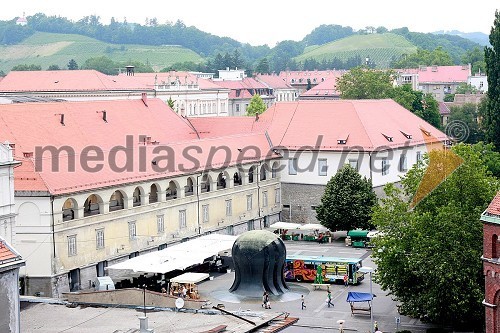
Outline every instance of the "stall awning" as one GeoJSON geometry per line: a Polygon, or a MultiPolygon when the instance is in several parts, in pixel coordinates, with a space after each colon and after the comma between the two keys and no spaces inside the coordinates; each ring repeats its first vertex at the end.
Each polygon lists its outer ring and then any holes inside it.
{"type": "Polygon", "coordinates": [[[287,230],[297,229],[302,225],[297,223],[281,222],[277,222],[273,224],[268,228],[277,229],[289,229],[287,230]]]}
{"type": "Polygon", "coordinates": [[[170,278],[170,282],[183,283],[195,284],[209,278],[209,274],[205,273],[197,273],[189,272],[178,276],[171,279],[170,278]]]}
{"type": "Polygon", "coordinates": [[[357,230],[352,230],[348,231],[347,236],[351,237],[352,238],[366,238],[369,232],[368,230],[355,229],[357,230]]]}
{"type": "Polygon", "coordinates": [[[373,297],[371,293],[357,292],[348,292],[347,298],[346,301],[349,302],[367,302],[372,301],[373,297]]]}
{"type": "Polygon", "coordinates": [[[214,234],[203,236],[169,247],[160,251],[148,253],[116,264],[108,267],[110,271],[114,270],[119,271],[119,275],[124,276],[132,276],[137,275],[137,272],[148,273],[165,273],[176,270],[183,270],[194,265],[203,264],[204,260],[223,251],[231,250],[237,236],[214,234]]]}
{"type": "Polygon", "coordinates": [[[317,230],[321,232],[325,232],[329,230],[329,229],[324,226],[320,224],[304,224],[299,227],[299,230],[305,230],[312,231],[317,230]]]}

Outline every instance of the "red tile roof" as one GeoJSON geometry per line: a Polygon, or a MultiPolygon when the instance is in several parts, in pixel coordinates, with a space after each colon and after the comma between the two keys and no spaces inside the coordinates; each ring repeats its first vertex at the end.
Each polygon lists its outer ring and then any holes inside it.
{"type": "Polygon", "coordinates": [[[471,74],[471,70],[468,65],[466,66],[423,66],[417,69],[398,69],[397,71],[401,73],[418,73],[418,79],[419,83],[448,83],[467,82],[468,78],[471,74]]]}
{"type": "Polygon", "coordinates": [[[340,96],[340,92],[336,90],[337,78],[335,77],[331,77],[313,87],[309,90],[300,95],[301,96],[312,97],[316,96],[320,97],[321,96],[336,97],[340,96]]]}
{"type": "Polygon", "coordinates": [[[274,89],[293,89],[293,87],[286,83],[286,79],[277,75],[272,75],[260,74],[256,76],[256,79],[263,82],[271,88],[274,89]]]}
{"type": "Polygon", "coordinates": [[[448,106],[445,102],[438,102],[439,109],[439,113],[442,115],[447,115],[451,113],[451,112],[448,106]]]}
{"type": "Polygon", "coordinates": [[[226,163],[232,165],[236,163],[241,148],[249,144],[256,145],[263,153],[257,160],[264,159],[270,148],[263,132],[234,133],[231,137],[208,137],[199,139],[192,125],[185,119],[174,113],[165,103],[158,99],[149,99],[146,105],[140,100],[46,103],[28,103],[0,105],[0,137],[15,144],[15,157],[24,163],[14,171],[14,183],[16,191],[47,191],[54,195],[94,189],[109,186],[196,172],[208,168],[221,167],[226,163]],[[83,152],[90,147],[94,147],[88,156],[95,156],[96,146],[100,148],[103,157],[97,162],[89,161],[88,166],[103,165],[99,173],[88,171],[86,163],[81,163],[81,159],[87,161],[83,152]],[[224,150],[219,151],[211,158],[210,154],[213,147],[227,147],[231,155],[226,157],[224,150]],[[68,148],[59,154],[48,151],[37,153],[36,147],[57,149],[68,148]],[[151,143],[145,145],[139,141],[140,136],[149,136],[151,143]],[[164,158],[155,167],[151,161],[160,157],[164,158]],[[183,153],[190,148],[189,154],[192,158],[188,159],[183,153]],[[117,170],[126,165],[130,165],[130,170],[117,170]],[[102,111],[106,111],[106,121],[104,121],[102,111]],[[74,164],[74,170],[68,170],[68,166],[74,164]],[[60,169],[53,169],[53,161],[60,169]],[[198,165],[192,163],[193,158],[197,159],[198,165]],[[166,169],[167,161],[173,163],[166,169]],[[114,160],[116,167],[108,162],[114,160]],[[64,125],[60,123],[64,114],[64,125]]]}
{"type": "Polygon", "coordinates": [[[200,118],[192,121],[195,126],[208,132],[212,136],[229,134],[228,126],[235,127],[234,131],[261,132],[267,131],[274,146],[283,146],[293,150],[306,146],[315,146],[322,135],[318,148],[322,150],[344,150],[350,147],[360,147],[367,151],[372,151],[384,147],[399,147],[406,144],[415,145],[425,144],[427,138],[421,129],[425,130],[442,142],[447,139],[446,135],[392,100],[320,100],[313,101],[301,100],[293,102],[279,102],[275,104],[260,116],[257,122],[254,117],[245,117],[219,120],[211,118],[200,118]],[[347,137],[347,144],[339,144],[338,139],[347,137]],[[409,134],[413,137],[409,140],[403,133],[409,134]],[[392,137],[392,142],[385,137],[392,137]]]}
{"type": "Polygon", "coordinates": [[[191,73],[182,71],[168,71],[170,72],[148,73],[135,73],[134,76],[128,76],[124,74],[117,75],[120,79],[124,77],[133,78],[130,80],[136,80],[141,83],[141,86],[153,88],[155,81],[159,84],[166,82],[166,83],[174,81],[177,77],[180,80],[181,84],[198,84],[199,88],[204,90],[207,89],[220,89],[220,86],[215,84],[211,81],[207,79],[199,78],[195,75],[191,73]]]}
{"type": "Polygon", "coordinates": [[[267,86],[253,78],[248,78],[248,77],[241,80],[236,80],[216,81],[212,81],[217,85],[226,88],[234,90],[239,89],[267,89],[267,86]]]}
{"type": "Polygon", "coordinates": [[[48,91],[102,91],[125,90],[152,90],[152,85],[148,87],[129,76],[112,76],[106,75],[94,70],[60,70],[58,71],[11,71],[0,83],[0,91],[8,92],[29,91],[35,92],[48,91]]]}
{"type": "Polygon", "coordinates": [[[22,259],[19,253],[12,248],[4,239],[0,237],[0,265],[3,265],[10,262],[21,261],[22,261],[22,259]]]}
{"type": "Polygon", "coordinates": [[[486,212],[487,214],[496,216],[500,217],[500,192],[497,193],[497,194],[491,202],[486,210],[486,212]]]}
{"type": "Polygon", "coordinates": [[[300,79],[303,79],[303,82],[300,84],[307,84],[307,79],[311,79],[311,84],[318,84],[329,78],[335,78],[340,77],[347,71],[343,70],[325,70],[323,71],[284,71],[280,72],[279,76],[285,80],[289,84],[298,84],[300,79]],[[294,83],[291,81],[294,80],[294,83]],[[313,80],[316,79],[316,81],[313,80]]]}

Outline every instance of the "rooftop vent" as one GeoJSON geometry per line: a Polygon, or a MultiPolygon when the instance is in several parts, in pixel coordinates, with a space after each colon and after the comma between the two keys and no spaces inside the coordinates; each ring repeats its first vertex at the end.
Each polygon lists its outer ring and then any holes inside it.
{"type": "Polygon", "coordinates": [[[412,139],[412,135],[407,133],[403,131],[399,131],[408,139],[412,139]]]}
{"type": "Polygon", "coordinates": [[[56,116],[60,116],[60,124],[64,126],[65,126],[64,119],[64,114],[60,113],[62,114],[55,114],[56,116]]]}
{"type": "Polygon", "coordinates": [[[420,126],[420,130],[427,136],[431,136],[431,135],[430,131],[427,130],[421,127],[420,126]]]}
{"type": "Polygon", "coordinates": [[[384,133],[380,133],[388,140],[386,141],[393,142],[393,137],[385,134],[384,133]]]}
{"type": "Polygon", "coordinates": [[[23,157],[26,158],[32,158],[33,156],[33,152],[23,152],[23,157]]]}
{"type": "Polygon", "coordinates": [[[350,134],[346,133],[341,135],[340,135],[337,140],[337,144],[341,145],[345,145],[347,142],[349,135],[350,134]]]}

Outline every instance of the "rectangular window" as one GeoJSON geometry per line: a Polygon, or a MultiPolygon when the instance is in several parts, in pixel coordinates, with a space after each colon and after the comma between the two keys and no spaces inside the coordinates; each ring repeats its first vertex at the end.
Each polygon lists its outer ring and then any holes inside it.
{"type": "Polygon", "coordinates": [[[358,160],[354,159],[349,159],[349,164],[354,170],[359,171],[358,168],[358,160]]]}
{"type": "Polygon", "coordinates": [[[328,170],[327,160],[325,159],[319,159],[318,162],[318,170],[319,176],[327,176],[327,168],[328,170]]]}
{"type": "Polygon", "coordinates": [[[247,230],[249,231],[254,230],[254,220],[251,220],[247,222],[247,230]]]}
{"type": "Polygon", "coordinates": [[[247,211],[253,210],[252,209],[252,195],[247,195],[247,211]]]}
{"type": "Polygon", "coordinates": [[[407,170],[407,163],[406,154],[402,154],[400,155],[399,166],[399,171],[402,172],[406,172],[407,170]]]}
{"type": "Polygon", "coordinates": [[[276,188],[275,191],[275,204],[279,204],[281,202],[280,189],[281,188],[276,188]]]}
{"type": "Polygon", "coordinates": [[[382,158],[382,175],[387,175],[389,171],[389,165],[387,159],[388,158],[384,158],[383,160],[382,158]]]}
{"type": "Polygon", "coordinates": [[[209,205],[203,205],[202,207],[202,211],[203,223],[208,223],[209,221],[209,205]]]}
{"type": "Polygon", "coordinates": [[[165,230],[164,225],[164,215],[157,215],[157,234],[164,233],[165,230]]]}
{"type": "Polygon", "coordinates": [[[226,201],[226,216],[231,216],[232,214],[232,201],[233,200],[229,199],[227,200],[226,201]]]}
{"type": "Polygon", "coordinates": [[[132,240],[136,239],[137,235],[136,226],[136,222],[134,221],[128,223],[129,225],[129,239],[132,240]]]}
{"type": "Polygon", "coordinates": [[[104,229],[99,229],[97,230],[96,231],[96,249],[102,249],[105,247],[104,238],[104,229]]]}
{"type": "Polygon", "coordinates": [[[186,210],[179,210],[179,228],[185,228],[187,227],[186,218],[186,210]]]}
{"type": "Polygon", "coordinates": [[[267,191],[263,191],[263,200],[262,205],[263,207],[267,207],[268,205],[268,193],[267,191]]]}
{"type": "Polygon", "coordinates": [[[295,158],[288,160],[288,165],[289,175],[296,175],[297,173],[297,159],[295,158]]]}
{"type": "Polygon", "coordinates": [[[416,158],[417,162],[421,160],[422,160],[422,153],[419,151],[417,151],[416,154],[416,158]]]}
{"type": "Polygon", "coordinates": [[[72,235],[67,237],[68,243],[68,256],[73,256],[77,255],[77,248],[76,235],[72,235]]]}

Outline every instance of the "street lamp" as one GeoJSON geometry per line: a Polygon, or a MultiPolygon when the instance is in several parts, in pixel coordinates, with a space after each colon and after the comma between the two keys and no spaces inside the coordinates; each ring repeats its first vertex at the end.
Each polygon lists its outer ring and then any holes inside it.
{"type": "Polygon", "coordinates": [[[372,267],[361,267],[358,271],[362,273],[369,273],[370,275],[370,288],[371,302],[370,317],[371,323],[370,332],[373,333],[374,333],[373,314],[373,300],[372,281],[372,274],[374,270],[372,267]]]}
{"type": "Polygon", "coordinates": [[[146,310],[146,305],[145,307],[146,299],[146,284],[143,284],[143,305],[144,317],[147,317],[146,310]]]}

